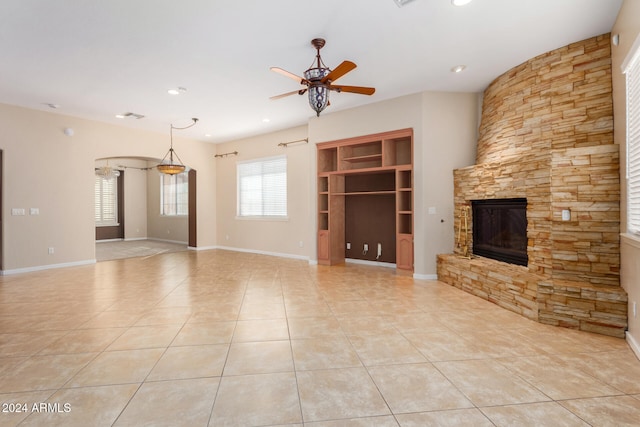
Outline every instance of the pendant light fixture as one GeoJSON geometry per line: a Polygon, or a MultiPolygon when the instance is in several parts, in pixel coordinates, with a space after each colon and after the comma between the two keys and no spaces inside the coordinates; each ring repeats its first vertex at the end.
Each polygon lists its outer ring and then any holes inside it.
{"type": "Polygon", "coordinates": [[[173,138],[172,133],[174,128],[180,130],[189,128],[195,125],[199,119],[197,118],[192,118],[193,123],[187,126],[183,127],[174,127],[171,123],[170,128],[170,148],[169,150],[162,160],[157,166],[157,170],[161,173],[172,175],[174,175],[185,171],[186,168],[173,148],[173,138]],[[177,163],[174,163],[174,154],[177,160],[177,163]]]}
{"type": "Polygon", "coordinates": [[[111,179],[116,177],[120,174],[119,173],[118,171],[109,166],[109,161],[107,158],[106,163],[106,165],[100,167],[95,169],[95,174],[105,179],[111,179]]]}

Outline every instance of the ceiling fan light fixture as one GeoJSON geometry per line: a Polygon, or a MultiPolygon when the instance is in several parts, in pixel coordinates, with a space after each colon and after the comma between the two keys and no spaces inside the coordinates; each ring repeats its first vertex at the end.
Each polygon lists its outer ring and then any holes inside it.
{"type": "Polygon", "coordinates": [[[335,85],[334,82],[347,73],[356,68],[356,64],[350,61],[346,60],[339,64],[336,68],[332,70],[324,64],[321,58],[320,50],[325,44],[325,40],[321,38],[316,38],[311,41],[312,46],[316,49],[316,56],[310,68],[303,73],[304,77],[300,77],[283,69],[276,67],[271,67],[271,70],[297,81],[303,87],[294,91],[271,97],[272,100],[278,99],[295,94],[302,95],[308,91],[308,102],[312,109],[316,112],[317,116],[330,104],[329,97],[329,92],[333,90],[337,92],[348,92],[366,95],[373,95],[375,88],[368,87],[335,85]]]}
{"type": "Polygon", "coordinates": [[[329,91],[326,85],[321,83],[320,80],[329,73],[329,68],[311,68],[305,71],[304,75],[305,79],[311,82],[308,91],[308,98],[310,107],[316,112],[317,116],[326,108],[329,103],[329,91]]]}

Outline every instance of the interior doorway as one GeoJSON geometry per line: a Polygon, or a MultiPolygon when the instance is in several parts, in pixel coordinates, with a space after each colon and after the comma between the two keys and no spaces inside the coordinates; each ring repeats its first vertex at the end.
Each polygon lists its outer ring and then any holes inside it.
{"type": "MultiPolygon", "coordinates": [[[[117,156],[113,157],[96,159],[95,169],[111,164],[119,172],[118,183],[117,221],[120,227],[118,235],[105,235],[101,233],[109,227],[96,227],[96,256],[106,251],[105,243],[116,248],[109,253],[116,252],[117,247],[122,246],[124,252],[136,252],[125,248],[135,246],[134,241],[145,250],[160,245],[172,245],[171,251],[176,250],[176,246],[184,245],[184,250],[197,248],[197,173],[195,169],[187,169],[184,181],[177,180],[176,183],[183,182],[184,199],[177,198],[176,203],[188,203],[181,208],[169,208],[169,213],[165,213],[162,198],[175,193],[163,193],[165,181],[159,178],[165,176],[158,173],[156,167],[159,160],[154,158],[117,156]],[[126,221],[128,227],[123,227],[126,221]]],[[[116,258],[127,257],[116,254],[116,258]]],[[[166,250],[163,246],[161,253],[166,250]]]]}

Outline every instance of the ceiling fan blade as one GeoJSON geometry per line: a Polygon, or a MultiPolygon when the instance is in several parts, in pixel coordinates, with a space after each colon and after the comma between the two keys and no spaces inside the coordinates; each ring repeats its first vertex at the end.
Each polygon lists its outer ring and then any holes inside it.
{"type": "Polygon", "coordinates": [[[307,85],[309,83],[308,80],[296,75],[281,68],[277,67],[271,67],[270,70],[295,80],[299,82],[301,84],[307,85]]]}
{"type": "Polygon", "coordinates": [[[294,94],[303,95],[307,90],[307,88],[302,88],[302,89],[285,93],[279,95],[273,96],[268,99],[272,100],[275,100],[289,96],[294,94]]]}
{"type": "Polygon", "coordinates": [[[322,78],[321,83],[331,83],[339,78],[357,67],[356,64],[350,61],[344,61],[328,74],[322,78]]]}
{"type": "Polygon", "coordinates": [[[367,95],[373,95],[375,92],[375,88],[367,87],[352,86],[332,85],[327,86],[330,90],[334,90],[338,92],[347,92],[360,94],[367,95]]]}

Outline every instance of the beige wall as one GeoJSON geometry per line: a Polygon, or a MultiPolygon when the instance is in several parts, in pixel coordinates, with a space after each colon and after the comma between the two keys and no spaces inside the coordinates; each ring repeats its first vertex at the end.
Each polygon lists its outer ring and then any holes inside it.
{"type": "Polygon", "coordinates": [[[217,145],[217,154],[237,151],[239,155],[217,158],[217,230],[219,247],[303,258],[308,258],[315,241],[310,238],[309,181],[309,153],[313,147],[309,144],[303,143],[294,144],[286,148],[278,147],[279,143],[307,138],[307,126],[302,126],[282,131],[217,145]],[[288,220],[240,219],[236,217],[237,199],[237,191],[236,168],[237,162],[286,154],[288,181],[287,194],[288,220]]]}
{"type": "Polygon", "coordinates": [[[308,125],[280,132],[218,145],[218,154],[237,151],[240,155],[218,159],[218,209],[217,213],[218,245],[222,247],[279,254],[316,260],[316,204],[316,143],[405,128],[414,128],[415,202],[415,273],[417,277],[436,277],[436,254],[451,251],[453,238],[453,169],[474,163],[478,108],[478,94],[442,93],[427,92],[393,99],[354,109],[332,113],[326,110],[320,118],[312,117],[308,125]],[[236,218],[236,161],[272,156],[285,153],[288,157],[289,186],[288,191],[289,217],[287,221],[241,220],[236,218]],[[285,149],[276,146],[280,142],[285,142],[309,137],[309,144],[297,144],[285,149]],[[436,207],[436,215],[427,215],[428,207],[436,207]]]}
{"type": "Polygon", "coordinates": [[[125,240],[144,239],[147,235],[147,204],[146,195],[148,190],[147,185],[146,172],[138,168],[147,168],[147,162],[142,160],[124,159],[118,159],[118,165],[129,166],[125,170],[125,235],[125,240]]]}
{"type": "MultiPolygon", "coordinates": [[[[182,159],[198,172],[197,203],[198,248],[224,247],[304,258],[316,260],[316,191],[315,187],[316,157],[315,143],[403,128],[414,128],[415,200],[415,272],[417,277],[435,277],[435,254],[451,251],[453,212],[452,169],[473,163],[477,127],[477,94],[422,93],[381,102],[367,106],[312,118],[308,125],[218,145],[174,138],[174,144],[182,159]],[[236,220],[236,161],[285,154],[288,159],[289,185],[288,189],[289,217],[287,221],[236,220]],[[309,137],[309,142],[282,148],[276,144],[309,137]],[[240,155],[215,159],[213,154],[238,151],[240,155]],[[428,207],[436,207],[436,214],[427,216],[428,207]]],[[[0,124],[4,131],[0,146],[4,153],[4,239],[3,270],[9,272],[90,262],[95,259],[93,210],[93,169],[97,158],[158,158],[166,151],[167,136],[51,113],[0,104],[0,124]],[[28,211],[30,207],[40,207],[40,216],[10,216],[11,208],[24,208],[28,211]],[[65,136],[63,129],[74,128],[74,136],[65,136]],[[54,255],[47,254],[48,247],[55,247],[54,255]]],[[[135,220],[126,223],[125,238],[152,237],[183,241],[187,237],[166,237],[166,223],[157,231],[148,216],[145,235],[143,219],[134,216],[135,220]]],[[[151,213],[156,202],[147,198],[146,211],[151,213]]],[[[136,202],[129,200],[124,203],[130,206],[136,202]]],[[[137,208],[144,211],[143,203],[137,208]]]]}
{"type": "MultiPolygon", "coordinates": [[[[168,135],[136,130],[58,114],[5,105],[0,105],[0,148],[3,152],[3,256],[2,269],[6,273],[91,262],[95,261],[95,234],[93,214],[93,179],[95,160],[101,158],[124,157],[154,158],[163,156],[167,149],[168,135]],[[25,208],[26,216],[11,216],[11,208],[25,208]],[[40,215],[28,215],[30,208],[39,208],[40,215]],[[64,135],[64,128],[73,128],[74,136],[64,135]],[[49,246],[54,248],[54,254],[47,253],[49,246]]],[[[198,170],[198,179],[202,184],[198,186],[198,247],[214,246],[216,237],[215,222],[215,145],[174,137],[174,147],[185,163],[198,170]]]]}
{"type": "Polygon", "coordinates": [[[420,239],[416,239],[423,247],[426,261],[425,270],[429,275],[436,271],[437,254],[454,252],[454,223],[457,219],[454,209],[454,187],[453,170],[475,164],[477,142],[478,114],[482,101],[480,94],[460,93],[424,93],[423,98],[423,121],[424,137],[422,142],[424,146],[422,159],[424,199],[422,216],[415,217],[424,220],[424,232],[420,239]],[[436,215],[429,214],[429,207],[436,207],[436,215]]]}
{"type": "Polygon", "coordinates": [[[622,189],[621,212],[622,220],[621,227],[622,231],[621,248],[621,284],[627,292],[629,297],[628,328],[628,340],[640,358],[640,314],[632,315],[633,304],[640,305],[640,239],[625,234],[626,228],[626,172],[625,168],[626,160],[626,112],[624,75],[622,74],[621,65],[629,53],[632,46],[640,34],[640,1],[634,0],[624,0],[615,24],[611,32],[613,36],[619,35],[619,46],[612,46],[612,52],[614,112],[614,142],[620,146],[621,158],[621,185],[622,189]]]}

